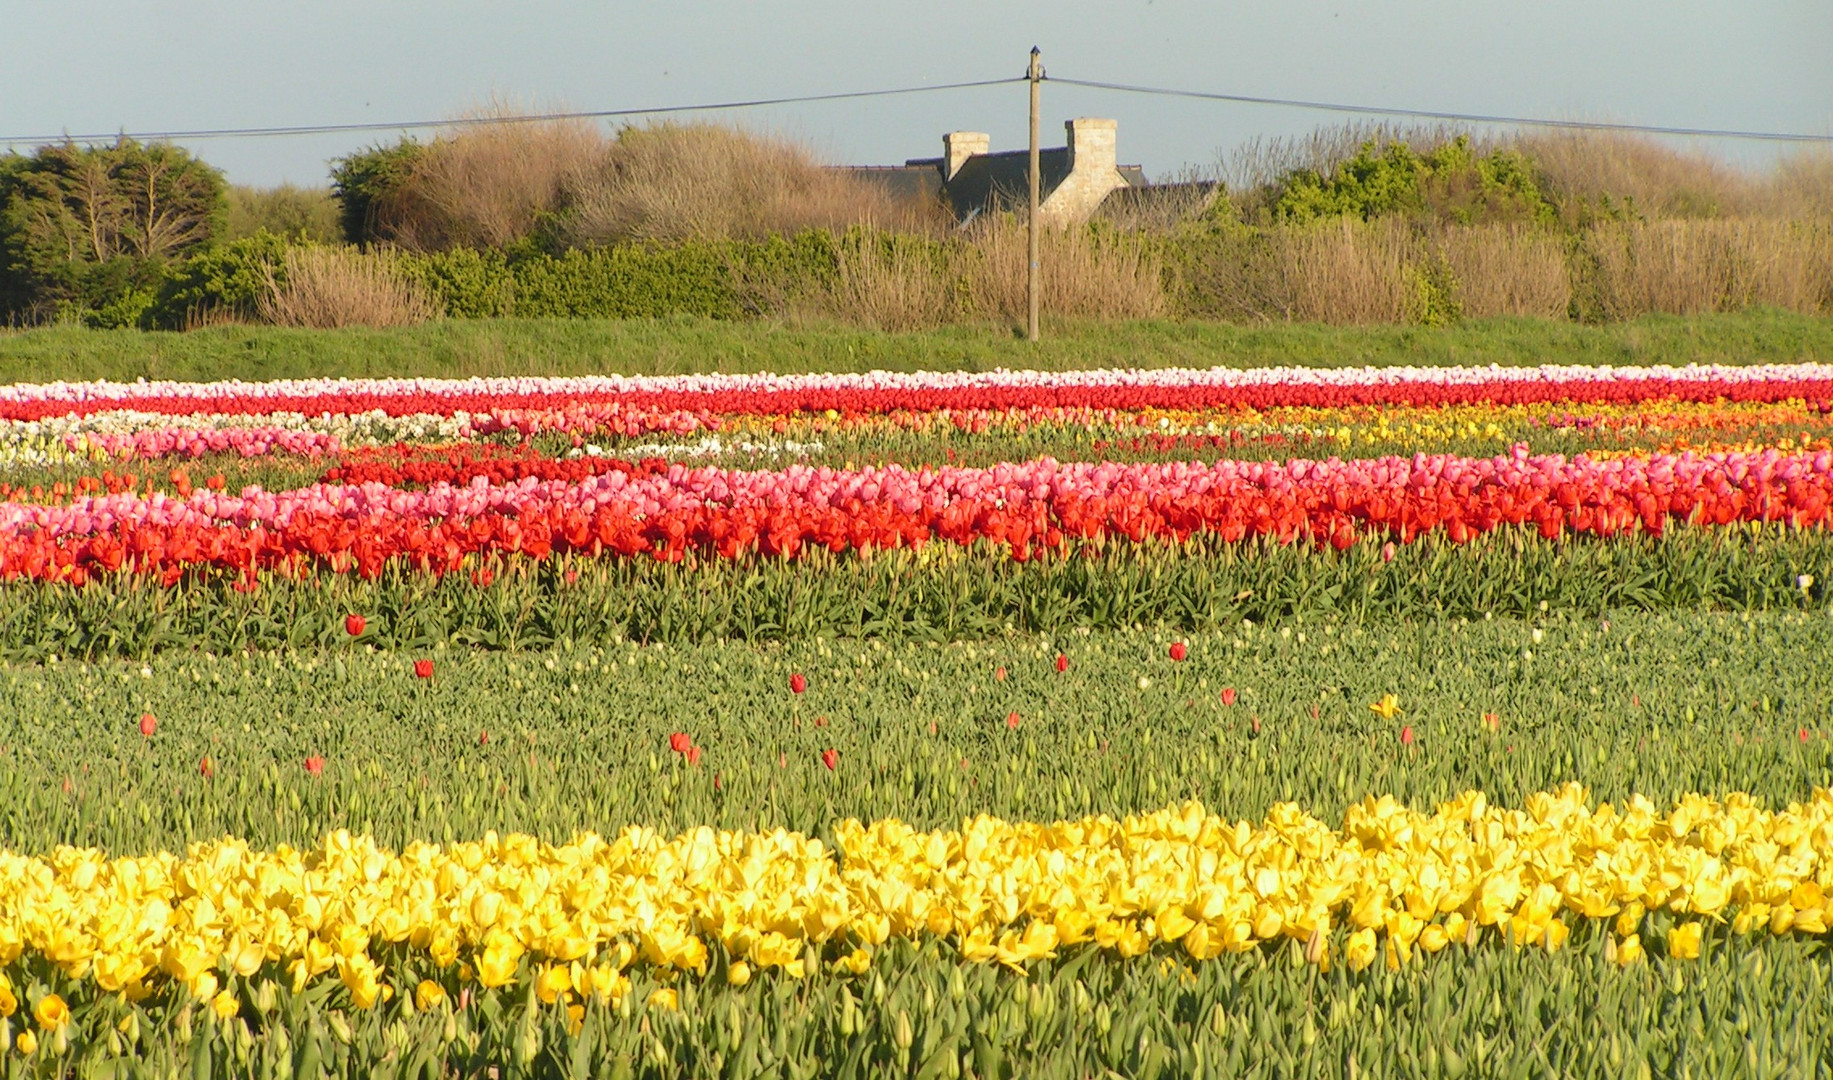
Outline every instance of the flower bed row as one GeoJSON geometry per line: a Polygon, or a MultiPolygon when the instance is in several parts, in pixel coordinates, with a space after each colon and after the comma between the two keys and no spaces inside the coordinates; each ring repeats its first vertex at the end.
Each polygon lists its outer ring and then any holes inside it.
{"type": "Polygon", "coordinates": [[[716,375],[445,380],[419,379],[188,383],[169,382],[18,385],[0,388],[0,419],[32,420],[128,409],[150,413],[303,414],[486,414],[501,410],[562,410],[594,405],[725,415],[1056,407],[1112,409],[1486,403],[1804,400],[1823,410],[1833,401],[1833,364],[1751,366],[1470,368],[1208,369],[874,373],[854,375],[716,375]]]}
{"type": "Polygon", "coordinates": [[[1598,461],[1531,455],[1516,453],[1481,460],[1447,455],[1343,461],[1062,464],[1048,460],[982,469],[814,468],[750,471],[670,466],[606,472],[575,483],[531,478],[494,486],[481,475],[462,487],[437,482],[421,492],[379,484],[314,486],[280,493],[198,490],[183,499],[129,492],[78,498],[66,505],[0,503],[0,576],[61,579],[125,567],[172,576],[191,566],[211,565],[248,571],[310,559],[374,577],[391,558],[448,571],[473,554],[525,554],[539,559],[557,551],[681,560],[690,550],[730,558],[753,552],[791,557],[815,545],[834,552],[992,541],[1021,559],[1102,537],[1181,541],[1204,533],[1232,543],[1256,536],[1346,547],[1369,535],[1406,542],[1439,531],[1457,543],[1504,525],[1530,525],[1549,538],[1568,531],[1606,536],[1663,531],[1672,520],[1715,525],[1754,521],[1823,528],[1833,501],[1833,452],[1688,454],[1598,461]]]}
{"type": "MultiPolygon", "coordinates": [[[[1576,920],[1615,920],[1612,956],[1625,965],[1640,957],[1643,911],[1731,921],[1735,932],[1826,934],[1827,894],[1833,891],[1833,793],[1771,812],[1744,796],[1685,797],[1664,815],[1643,798],[1594,807],[1576,783],[1508,810],[1472,791],[1425,814],[1381,797],[1351,807],[1337,830],[1285,802],[1258,827],[1217,817],[1195,803],[1119,821],[1102,817],[1044,825],[979,818],[929,834],[894,820],[837,826],[838,853],[796,832],[732,833],[701,827],[669,839],[643,827],[551,847],[521,834],[447,846],[417,843],[396,854],[340,830],[311,850],[254,851],[235,839],[194,845],[188,853],[110,859],[97,850],[59,848],[46,857],[0,853],[0,966],[41,960],[109,992],[141,993],[169,978],[208,998],[226,971],[247,977],[276,964],[298,988],[334,971],[364,1009],[377,1003],[385,973],[374,951],[404,944],[490,988],[530,973],[550,1000],[558,990],[618,995],[631,963],[705,972],[712,944],[740,964],[802,976],[809,946],[870,948],[895,938],[949,937],[966,960],[1019,966],[1085,943],[1133,957],[1170,944],[1199,960],[1288,938],[1305,942],[1308,960],[1327,967],[1336,948],[1349,968],[1364,968],[1385,951],[1390,966],[1498,931],[1517,944],[1560,949],[1576,920]]],[[[1682,959],[1698,954],[1702,926],[1690,920],[1669,930],[1665,951],[1682,959]]]]}

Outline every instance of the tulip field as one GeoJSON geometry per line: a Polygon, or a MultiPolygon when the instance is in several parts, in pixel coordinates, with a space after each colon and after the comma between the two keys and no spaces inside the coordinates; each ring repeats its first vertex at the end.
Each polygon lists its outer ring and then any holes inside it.
{"type": "Polygon", "coordinates": [[[0,1076],[354,1077],[1833,1076],[1833,605],[1833,364],[1271,368],[16,384],[0,391],[0,1076]]]}

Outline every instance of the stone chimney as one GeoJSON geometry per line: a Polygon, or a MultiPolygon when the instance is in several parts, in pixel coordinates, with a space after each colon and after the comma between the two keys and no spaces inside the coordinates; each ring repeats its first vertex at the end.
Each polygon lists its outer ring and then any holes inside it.
{"type": "MultiPolygon", "coordinates": [[[[965,162],[972,156],[986,154],[990,146],[990,137],[988,133],[965,131],[948,132],[943,136],[944,150],[944,181],[952,180],[965,162]]],[[[1112,137],[1110,120],[1109,144],[1111,157],[1112,137]]]]}
{"type": "Polygon", "coordinates": [[[1087,220],[1110,191],[1127,185],[1117,166],[1116,134],[1117,123],[1114,119],[1079,118],[1065,122],[1070,172],[1044,199],[1040,207],[1040,220],[1053,225],[1069,225],[1087,220]]]}
{"type": "Polygon", "coordinates": [[[1117,150],[1116,145],[1117,121],[1113,119],[1077,118],[1065,122],[1067,141],[1072,171],[1098,175],[1117,166],[1117,150]]]}

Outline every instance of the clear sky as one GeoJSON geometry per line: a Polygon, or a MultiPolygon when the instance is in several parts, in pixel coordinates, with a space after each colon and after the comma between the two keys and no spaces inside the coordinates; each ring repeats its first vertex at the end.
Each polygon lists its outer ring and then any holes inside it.
{"type": "MultiPolygon", "coordinates": [[[[1470,112],[1631,121],[1675,126],[1833,132],[1833,0],[1254,0],[1083,0],[887,3],[870,0],[670,0],[663,2],[412,0],[0,0],[0,136],[440,119],[493,97],[579,109],[634,108],[1018,76],[1036,44],[1050,75],[1211,91],[1470,112]]],[[[779,107],[722,114],[745,125],[799,137],[832,162],[890,163],[939,153],[943,130],[987,130],[996,149],[1024,146],[1027,102],[1022,84],[908,97],[779,107]]],[[[1045,84],[1045,145],[1061,144],[1062,120],[1082,114],[1117,118],[1122,161],[1143,164],[1152,177],[1207,164],[1251,136],[1300,134],[1335,118],[1293,109],[1124,95],[1045,84]]],[[[390,136],[375,134],[203,141],[189,145],[239,184],[324,183],[327,159],[390,136]]],[[[1711,148],[1738,161],[1763,162],[1776,149],[1724,143],[1711,148]]]]}

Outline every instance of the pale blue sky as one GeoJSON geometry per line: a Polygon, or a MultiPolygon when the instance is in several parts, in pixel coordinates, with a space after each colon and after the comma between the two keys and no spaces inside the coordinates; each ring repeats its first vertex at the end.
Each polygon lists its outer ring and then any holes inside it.
{"type": "MultiPolygon", "coordinates": [[[[1833,132],[1833,0],[1389,0],[959,2],[879,3],[866,0],[683,0],[646,4],[548,0],[485,4],[472,0],[159,0],[0,0],[0,135],[439,119],[493,95],[581,109],[629,108],[1017,76],[1035,43],[1051,75],[1214,91],[1472,112],[1620,120],[1678,126],[1833,132]]],[[[1023,146],[1027,102],[1022,85],[921,96],[794,106],[725,114],[744,124],[800,137],[832,161],[884,164],[939,153],[939,134],[954,127],[989,131],[996,149],[1023,146]]],[[[1045,84],[1045,141],[1060,143],[1062,119],[1083,114],[1117,118],[1121,157],[1160,177],[1187,164],[1204,165],[1253,135],[1299,134],[1334,118],[1300,110],[1130,96],[1045,84]]],[[[323,183],[327,159],[388,135],[215,140],[190,145],[238,183],[323,183]]],[[[1746,161],[1763,161],[1775,148],[1723,145],[1713,149],[1746,161]]]]}

